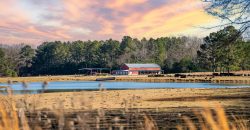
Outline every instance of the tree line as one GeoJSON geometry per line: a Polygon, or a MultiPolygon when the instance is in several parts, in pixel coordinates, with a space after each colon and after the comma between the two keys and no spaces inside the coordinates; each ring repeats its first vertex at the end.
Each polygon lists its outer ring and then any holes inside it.
{"type": "Polygon", "coordinates": [[[148,39],[144,38],[140,40],[129,36],[124,36],[121,41],[111,39],[104,41],[85,41],[61,42],[62,41],[44,42],[35,49],[28,45],[23,44],[11,46],[3,45],[0,48],[0,74],[3,76],[18,76],[41,75],[52,75],[75,74],[80,73],[78,69],[83,68],[92,68],[96,67],[101,68],[110,68],[114,70],[119,68],[122,63],[158,63],[166,73],[194,72],[201,71],[219,71],[221,72],[233,70],[246,70],[250,69],[250,63],[249,52],[250,46],[249,42],[244,40],[233,26],[229,26],[219,31],[211,33],[210,35],[202,39],[194,37],[163,37],[155,39],[152,38],[148,39]]]}

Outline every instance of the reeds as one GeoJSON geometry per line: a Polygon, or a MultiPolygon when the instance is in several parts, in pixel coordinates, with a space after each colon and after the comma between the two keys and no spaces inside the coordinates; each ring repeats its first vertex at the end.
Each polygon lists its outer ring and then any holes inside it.
{"type": "Polygon", "coordinates": [[[25,130],[29,130],[29,126],[27,122],[26,117],[24,113],[24,111],[19,111],[21,112],[17,113],[17,110],[15,106],[15,102],[13,101],[12,92],[11,88],[10,87],[6,87],[7,96],[1,96],[0,105],[0,116],[1,114],[0,123],[0,130],[21,130],[21,129],[25,130]]]}
{"type": "MultiPolygon", "coordinates": [[[[19,130],[19,124],[18,126],[19,122],[18,117],[15,109],[12,105],[8,108],[5,106],[7,105],[2,102],[0,102],[0,111],[1,117],[0,130],[19,130]]],[[[24,123],[26,122],[21,122],[25,125],[23,126],[28,126],[24,123]]]]}
{"type": "Polygon", "coordinates": [[[157,125],[155,121],[152,117],[144,115],[144,129],[147,130],[158,130],[158,129],[157,125]]]}
{"type": "Polygon", "coordinates": [[[204,107],[201,112],[195,111],[194,112],[195,115],[198,119],[198,124],[191,120],[192,119],[184,115],[183,119],[187,127],[179,125],[177,127],[178,130],[184,130],[187,128],[190,130],[200,130],[198,129],[205,130],[249,130],[249,125],[248,127],[247,121],[242,118],[238,118],[234,116],[233,115],[234,119],[231,121],[229,121],[228,117],[226,114],[224,108],[219,105],[218,104],[215,108],[211,109],[208,107],[204,107]]]}

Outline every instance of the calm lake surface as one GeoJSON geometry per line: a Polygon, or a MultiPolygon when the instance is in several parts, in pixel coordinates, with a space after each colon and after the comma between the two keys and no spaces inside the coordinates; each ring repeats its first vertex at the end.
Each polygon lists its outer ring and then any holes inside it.
{"type": "MultiPolygon", "coordinates": [[[[231,88],[246,87],[250,87],[250,85],[230,84],[224,84],[204,83],[158,83],[138,82],[111,82],[107,81],[103,82],[95,81],[67,81],[63,82],[49,82],[45,92],[56,92],[71,91],[92,90],[99,90],[100,87],[110,90],[110,89],[114,90],[115,89],[142,89],[151,88],[149,89],[158,88],[231,88]]],[[[19,83],[11,85],[11,86],[13,90],[16,94],[25,92],[34,93],[40,93],[42,90],[42,83],[40,82],[35,82],[27,84],[28,88],[24,89],[23,84],[19,83]]],[[[9,86],[6,84],[0,84],[0,86],[9,86]]]]}

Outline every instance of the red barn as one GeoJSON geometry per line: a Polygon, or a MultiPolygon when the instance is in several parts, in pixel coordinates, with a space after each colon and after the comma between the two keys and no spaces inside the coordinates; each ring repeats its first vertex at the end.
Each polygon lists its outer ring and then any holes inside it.
{"type": "Polygon", "coordinates": [[[161,67],[157,64],[132,64],[126,63],[121,66],[121,70],[119,70],[113,71],[113,74],[120,75],[137,75],[152,74],[160,74],[161,72],[161,67]]]}

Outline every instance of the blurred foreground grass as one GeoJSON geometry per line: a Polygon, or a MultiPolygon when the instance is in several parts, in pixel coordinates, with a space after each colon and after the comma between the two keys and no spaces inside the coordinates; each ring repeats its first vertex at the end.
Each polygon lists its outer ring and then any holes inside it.
{"type": "MultiPolygon", "coordinates": [[[[82,106],[73,110],[65,108],[65,98],[57,99],[57,102],[51,107],[41,109],[37,109],[37,105],[42,102],[43,98],[47,94],[39,94],[37,98],[31,98],[30,100],[31,94],[18,95],[23,97],[17,101],[12,93],[10,87],[1,87],[6,90],[7,95],[0,95],[0,130],[39,130],[43,129],[48,130],[77,130],[108,129],[110,130],[115,129],[119,130],[130,129],[148,130],[169,129],[175,129],[184,130],[188,129],[193,130],[199,129],[206,130],[249,130],[249,119],[250,115],[241,114],[239,115],[233,113],[234,111],[241,112],[236,109],[231,109],[228,113],[218,102],[216,106],[212,106],[208,103],[203,104],[204,107],[196,107],[166,108],[168,111],[163,111],[157,106],[154,108],[137,108],[135,105],[139,98],[131,94],[131,98],[123,99],[123,107],[119,108],[106,108],[105,105],[108,99],[104,96],[108,94],[105,89],[101,88],[99,92],[93,92],[96,93],[100,93],[100,104],[97,108],[93,108],[94,96],[87,100],[82,97],[77,100],[71,97],[67,105],[72,106],[68,108],[74,108],[74,106],[82,106]]],[[[160,99],[164,102],[170,100],[176,100],[176,98],[170,98],[166,99],[160,99]]],[[[24,90],[28,89],[28,83],[23,83],[24,90]]],[[[41,88],[46,89],[47,82],[44,82],[41,88]]]]}

